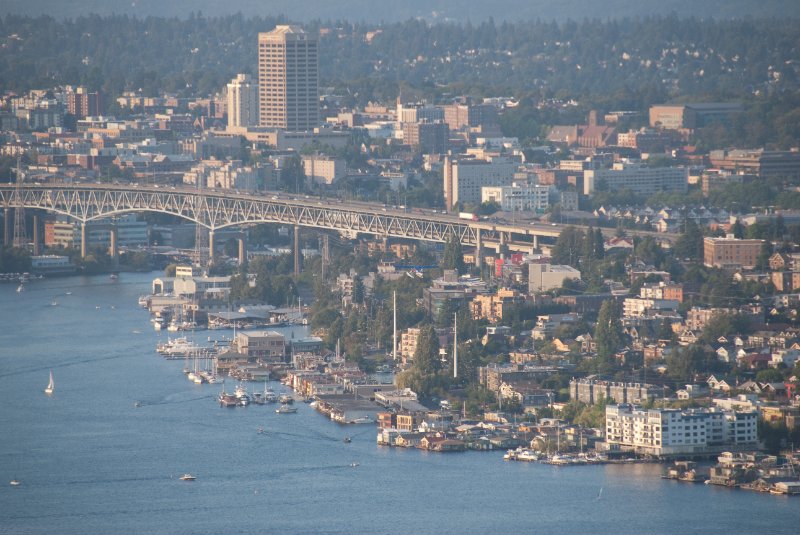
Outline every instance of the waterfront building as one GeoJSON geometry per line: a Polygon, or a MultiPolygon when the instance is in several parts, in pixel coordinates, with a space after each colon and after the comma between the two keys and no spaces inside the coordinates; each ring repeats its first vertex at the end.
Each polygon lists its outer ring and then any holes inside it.
{"type": "Polygon", "coordinates": [[[228,127],[244,127],[257,126],[259,122],[258,105],[258,100],[259,88],[258,83],[247,74],[239,74],[227,84],[227,103],[228,127]]]}
{"type": "Polygon", "coordinates": [[[687,455],[700,455],[720,452],[727,449],[756,447],[758,442],[757,422],[758,414],[754,411],[728,411],[717,408],[695,409],[645,409],[629,404],[606,406],[606,445],[610,450],[631,451],[640,454],[658,456],[687,455]]]}
{"type": "Polygon", "coordinates": [[[293,131],[309,131],[318,126],[320,121],[318,75],[318,43],[317,38],[307,33],[299,26],[289,25],[278,25],[273,31],[258,34],[258,57],[259,125],[293,131]]]}
{"type": "Polygon", "coordinates": [[[236,347],[241,354],[257,358],[261,360],[275,362],[283,362],[286,356],[284,335],[275,331],[248,331],[237,333],[235,340],[236,347]]]}

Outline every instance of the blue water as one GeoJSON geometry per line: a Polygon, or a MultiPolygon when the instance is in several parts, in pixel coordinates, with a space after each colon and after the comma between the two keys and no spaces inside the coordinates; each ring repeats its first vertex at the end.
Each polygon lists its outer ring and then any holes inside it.
{"type": "MultiPolygon", "coordinates": [[[[797,533],[800,499],[774,496],[661,480],[658,465],[567,467],[503,462],[501,452],[444,455],[375,446],[374,426],[340,427],[301,403],[297,415],[277,415],[272,405],[223,410],[213,401],[221,385],[193,385],[182,375],[183,361],[165,361],[154,353],[155,343],[166,336],[152,330],[147,312],[136,305],[138,296],[148,291],[153,274],[123,274],[115,282],[106,276],[37,280],[19,295],[14,284],[0,285],[0,533],[215,533],[633,533],[797,533]],[[43,393],[52,368],[57,390],[51,398],[43,393]],[[176,479],[186,471],[198,477],[192,484],[176,479]],[[13,477],[22,481],[20,488],[7,485],[13,477]],[[351,444],[341,442],[346,434],[354,437],[351,444]]],[[[220,332],[197,334],[199,341],[220,332]]]]}

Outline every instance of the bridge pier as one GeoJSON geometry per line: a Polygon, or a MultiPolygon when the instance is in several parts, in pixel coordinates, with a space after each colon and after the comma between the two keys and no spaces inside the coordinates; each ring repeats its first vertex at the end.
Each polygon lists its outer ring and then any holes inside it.
{"type": "Polygon", "coordinates": [[[500,231],[499,236],[500,240],[498,250],[498,254],[501,260],[504,260],[508,249],[506,245],[506,233],[500,231]]]}
{"type": "Polygon", "coordinates": [[[33,219],[33,254],[37,256],[41,254],[41,244],[40,225],[39,218],[38,214],[34,214],[33,219]]]}
{"type": "Polygon", "coordinates": [[[300,229],[298,225],[294,225],[294,277],[298,278],[300,274],[300,250],[299,239],[300,229]]]}
{"type": "Polygon", "coordinates": [[[240,266],[245,265],[247,258],[245,237],[243,236],[238,239],[238,261],[240,266]]]}
{"type": "Polygon", "coordinates": [[[4,224],[3,228],[4,228],[3,244],[5,247],[9,247],[12,241],[11,226],[11,208],[7,206],[4,209],[4,218],[3,222],[4,224]]]}
{"type": "Polygon", "coordinates": [[[118,244],[117,246],[118,238],[118,232],[116,224],[112,224],[110,231],[110,236],[109,255],[115,265],[118,263],[118,244]]]}
{"type": "Polygon", "coordinates": [[[480,269],[482,269],[482,234],[481,229],[477,228],[476,231],[476,238],[475,261],[475,265],[480,269]]]}
{"type": "Polygon", "coordinates": [[[88,252],[87,247],[87,222],[83,221],[81,224],[81,258],[84,259],[86,258],[88,252]]]}
{"type": "Polygon", "coordinates": [[[214,229],[209,229],[208,235],[209,251],[208,266],[213,265],[215,260],[214,234],[214,229]]]}
{"type": "Polygon", "coordinates": [[[538,235],[533,234],[533,248],[536,250],[540,249],[539,248],[539,239],[538,235]]]}

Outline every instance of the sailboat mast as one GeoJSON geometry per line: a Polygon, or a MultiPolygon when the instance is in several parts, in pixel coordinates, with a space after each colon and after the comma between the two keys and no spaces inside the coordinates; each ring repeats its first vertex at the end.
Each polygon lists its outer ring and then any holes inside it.
{"type": "Polygon", "coordinates": [[[454,338],[453,361],[453,378],[457,380],[458,374],[458,363],[457,344],[458,346],[457,337],[457,311],[454,315],[454,338]]]}

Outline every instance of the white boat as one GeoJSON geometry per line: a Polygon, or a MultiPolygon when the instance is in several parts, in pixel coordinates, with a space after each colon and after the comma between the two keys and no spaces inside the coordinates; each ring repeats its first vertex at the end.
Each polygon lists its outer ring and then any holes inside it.
{"type": "Polygon", "coordinates": [[[364,424],[373,423],[373,419],[367,416],[362,417],[350,420],[350,421],[346,423],[353,424],[364,424]]]}
{"type": "Polygon", "coordinates": [[[17,288],[17,293],[20,293],[25,291],[25,289],[24,284],[20,284],[17,288]]]}
{"type": "Polygon", "coordinates": [[[181,475],[179,479],[182,481],[195,481],[196,479],[196,477],[188,473],[181,475]]]}
{"type": "Polygon", "coordinates": [[[12,486],[20,486],[21,484],[21,482],[15,478],[11,480],[9,484],[12,486]]]}
{"type": "Polygon", "coordinates": [[[281,414],[286,414],[295,413],[297,412],[297,408],[291,406],[286,404],[282,404],[277,410],[276,408],[276,413],[281,414]]]}
{"type": "Polygon", "coordinates": [[[50,371],[49,380],[49,382],[47,386],[44,391],[45,393],[49,395],[53,393],[54,391],[54,380],[53,376],[52,371],[50,371]]]}
{"type": "Polygon", "coordinates": [[[290,395],[286,394],[282,394],[279,398],[279,401],[283,404],[291,404],[295,401],[294,400],[290,395]]]}

